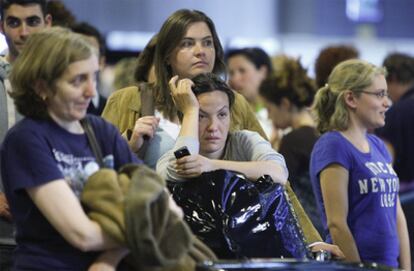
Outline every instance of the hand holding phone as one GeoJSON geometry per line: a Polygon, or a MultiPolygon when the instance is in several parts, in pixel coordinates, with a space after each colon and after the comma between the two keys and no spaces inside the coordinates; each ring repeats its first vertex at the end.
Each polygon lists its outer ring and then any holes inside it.
{"type": "Polygon", "coordinates": [[[185,146],[184,146],[180,148],[174,152],[174,154],[177,160],[178,159],[179,159],[185,156],[191,155],[190,154],[190,153],[187,147],[185,146]]]}

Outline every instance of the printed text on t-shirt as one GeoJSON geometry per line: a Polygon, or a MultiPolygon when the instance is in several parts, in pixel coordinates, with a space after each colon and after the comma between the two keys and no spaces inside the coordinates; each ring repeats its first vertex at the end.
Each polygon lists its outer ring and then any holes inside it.
{"type": "Polygon", "coordinates": [[[380,204],[383,208],[395,206],[396,198],[399,188],[399,183],[398,178],[391,164],[385,164],[381,162],[368,162],[364,164],[372,173],[375,177],[366,178],[358,180],[359,187],[361,195],[371,193],[381,193],[380,198],[380,204]]]}

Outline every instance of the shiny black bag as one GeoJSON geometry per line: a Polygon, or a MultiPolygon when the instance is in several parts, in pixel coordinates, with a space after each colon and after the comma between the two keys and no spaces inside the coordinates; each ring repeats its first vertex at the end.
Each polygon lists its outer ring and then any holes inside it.
{"type": "Polygon", "coordinates": [[[193,232],[215,252],[219,258],[231,259],[236,258],[248,258],[259,257],[263,258],[286,257],[292,257],[301,259],[310,257],[310,253],[307,247],[303,234],[284,188],[279,184],[274,183],[269,176],[263,176],[255,182],[248,181],[243,175],[234,172],[223,170],[219,170],[202,174],[200,177],[183,182],[176,183],[168,182],[168,186],[177,204],[182,207],[186,220],[193,232]]]}

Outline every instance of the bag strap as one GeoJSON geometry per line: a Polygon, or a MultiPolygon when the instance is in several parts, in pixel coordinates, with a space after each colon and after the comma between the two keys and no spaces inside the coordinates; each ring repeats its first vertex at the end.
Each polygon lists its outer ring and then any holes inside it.
{"type": "Polygon", "coordinates": [[[138,84],[139,89],[139,93],[141,101],[141,111],[140,109],[141,116],[154,116],[155,114],[155,105],[153,88],[149,84],[145,82],[142,82],[138,84]]]}
{"type": "MultiPolygon", "coordinates": [[[[141,103],[141,107],[140,114],[142,117],[145,116],[153,116],[155,115],[155,111],[154,100],[153,91],[149,84],[144,82],[140,82],[138,86],[139,88],[139,92],[141,103]]],[[[149,137],[145,136],[144,137],[144,142],[137,154],[139,158],[144,159],[148,147],[150,143],[149,142],[149,137]]]]}
{"type": "Polygon", "coordinates": [[[89,143],[93,153],[95,156],[100,167],[102,168],[104,167],[103,158],[102,152],[100,146],[97,141],[94,131],[87,117],[83,118],[80,122],[86,134],[89,143]]]}

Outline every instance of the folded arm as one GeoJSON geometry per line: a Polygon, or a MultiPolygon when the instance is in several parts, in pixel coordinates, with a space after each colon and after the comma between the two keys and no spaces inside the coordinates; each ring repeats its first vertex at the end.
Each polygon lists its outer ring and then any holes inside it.
{"type": "Polygon", "coordinates": [[[61,235],[67,241],[72,245],[82,251],[96,251],[115,248],[120,246],[103,232],[102,228],[95,222],[89,219],[82,208],[79,201],[68,185],[65,180],[61,179],[46,183],[36,187],[27,189],[29,195],[35,204],[46,218],[61,235]]]}
{"type": "Polygon", "coordinates": [[[177,174],[185,178],[190,178],[197,177],[203,173],[220,169],[235,171],[242,173],[250,180],[256,180],[264,175],[270,175],[275,182],[285,184],[287,179],[287,175],[285,169],[275,161],[247,161],[243,162],[239,161],[234,161],[211,159],[205,157],[197,154],[195,155],[187,156],[177,160],[173,166],[177,174]]]}

